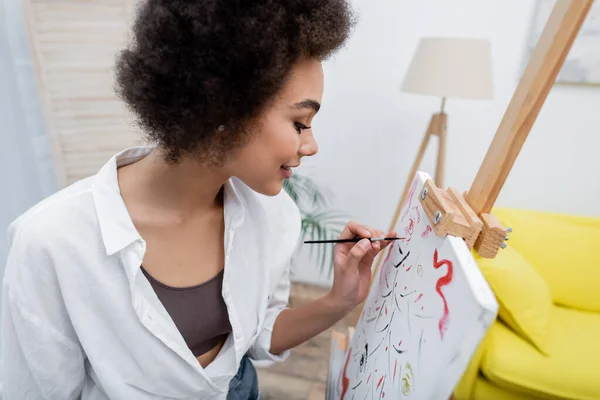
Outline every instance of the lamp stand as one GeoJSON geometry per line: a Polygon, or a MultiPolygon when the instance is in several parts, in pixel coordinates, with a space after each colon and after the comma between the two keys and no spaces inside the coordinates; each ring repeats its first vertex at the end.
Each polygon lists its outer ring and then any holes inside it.
{"type": "Polygon", "coordinates": [[[394,229],[401,210],[404,203],[414,176],[416,173],[422,161],[425,152],[428,146],[431,136],[438,136],[438,150],[437,154],[435,176],[434,180],[437,187],[443,187],[446,146],[446,137],[447,115],[444,111],[445,97],[442,99],[440,112],[433,114],[430,121],[409,175],[400,201],[397,205],[395,213],[390,227],[388,231],[394,229]]]}

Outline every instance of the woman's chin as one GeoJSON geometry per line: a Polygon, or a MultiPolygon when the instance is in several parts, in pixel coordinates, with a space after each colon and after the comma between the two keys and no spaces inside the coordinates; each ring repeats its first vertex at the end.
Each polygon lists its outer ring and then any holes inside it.
{"type": "Polygon", "coordinates": [[[252,184],[248,184],[249,187],[256,192],[257,192],[266,196],[275,196],[279,194],[283,188],[283,179],[275,180],[265,181],[251,185],[252,184]]]}

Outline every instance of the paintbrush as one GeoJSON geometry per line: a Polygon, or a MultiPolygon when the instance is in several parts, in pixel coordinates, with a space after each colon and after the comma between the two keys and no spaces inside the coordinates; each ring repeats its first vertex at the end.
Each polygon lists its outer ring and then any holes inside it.
{"type": "MultiPolygon", "coordinates": [[[[318,240],[304,241],[305,244],[332,243],[339,243],[358,242],[364,238],[359,237],[355,237],[355,238],[344,239],[326,240],[318,240]]],[[[372,242],[379,241],[385,241],[400,240],[405,238],[399,237],[383,237],[379,238],[365,238],[372,242]]]]}

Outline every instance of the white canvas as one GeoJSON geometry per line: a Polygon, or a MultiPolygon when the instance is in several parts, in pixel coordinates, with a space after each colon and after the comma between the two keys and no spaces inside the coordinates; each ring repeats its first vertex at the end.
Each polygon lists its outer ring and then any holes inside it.
{"type": "Polygon", "coordinates": [[[460,379],[485,332],[496,317],[498,305],[494,296],[462,238],[450,236],[442,238],[435,235],[419,199],[422,187],[430,175],[418,171],[413,183],[396,227],[397,235],[404,238],[390,245],[386,258],[373,282],[370,293],[344,359],[342,367],[334,383],[335,399],[351,400],[378,399],[448,399],[460,379]]]}

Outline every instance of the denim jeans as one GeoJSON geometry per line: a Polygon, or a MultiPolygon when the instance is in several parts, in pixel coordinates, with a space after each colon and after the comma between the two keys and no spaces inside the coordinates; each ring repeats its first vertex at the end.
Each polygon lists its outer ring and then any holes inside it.
{"type": "Polygon", "coordinates": [[[237,373],[230,382],[227,400],[258,400],[260,399],[256,369],[255,368],[248,357],[244,356],[241,361],[240,366],[237,373]]]}

